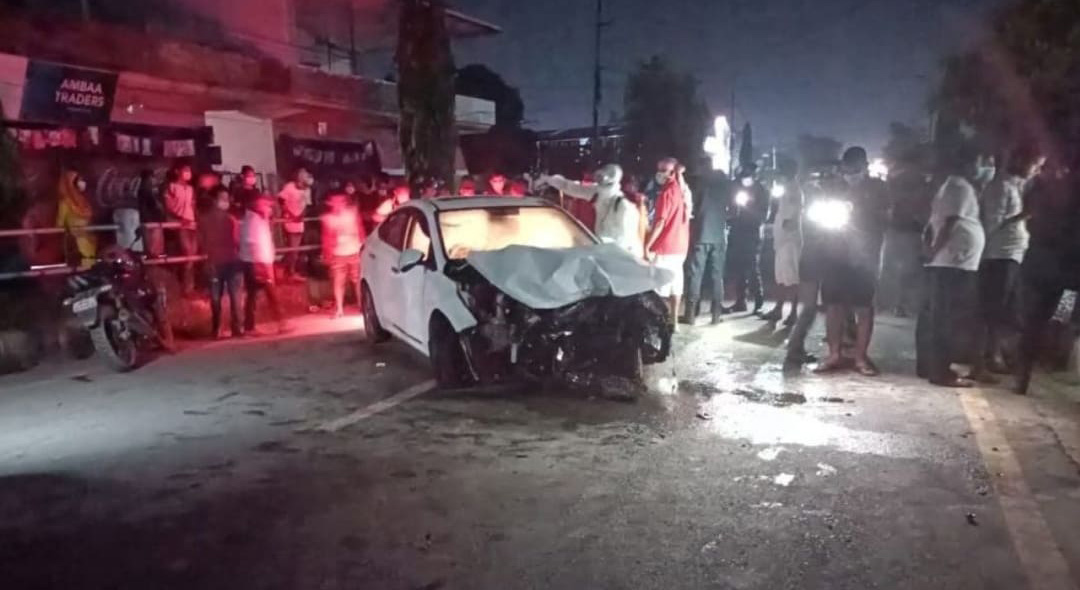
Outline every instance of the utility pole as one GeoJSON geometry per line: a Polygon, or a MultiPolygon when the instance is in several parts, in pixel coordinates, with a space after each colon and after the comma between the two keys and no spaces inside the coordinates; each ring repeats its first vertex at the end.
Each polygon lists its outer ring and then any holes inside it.
{"type": "Polygon", "coordinates": [[[593,76],[592,132],[592,152],[594,157],[598,149],[600,135],[599,122],[599,112],[602,99],[602,77],[601,54],[602,29],[607,25],[603,20],[603,0],[596,0],[595,45],[595,56],[593,76]]]}

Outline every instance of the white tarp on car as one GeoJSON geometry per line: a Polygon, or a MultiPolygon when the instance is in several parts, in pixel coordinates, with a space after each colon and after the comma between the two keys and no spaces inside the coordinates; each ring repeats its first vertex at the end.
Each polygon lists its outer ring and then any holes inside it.
{"type": "Polygon", "coordinates": [[[614,244],[599,244],[594,246],[566,249],[546,249],[523,246],[511,246],[500,250],[470,253],[467,260],[483,277],[508,296],[533,309],[557,309],[591,297],[611,296],[626,297],[658,289],[674,279],[673,273],[644,264],[614,244]]]}

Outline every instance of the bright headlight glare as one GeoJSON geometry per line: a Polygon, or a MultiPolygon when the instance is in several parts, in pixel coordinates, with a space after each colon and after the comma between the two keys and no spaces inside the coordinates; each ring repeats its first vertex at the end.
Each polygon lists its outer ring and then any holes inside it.
{"type": "Polygon", "coordinates": [[[784,197],[786,193],[786,189],[784,185],[778,183],[774,184],[771,190],[771,196],[774,198],[780,198],[784,197]]]}
{"type": "Polygon", "coordinates": [[[752,186],[753,184],[753,179],[749,177],[746,177],[742,179],[741,183],[743,187],[747,187],[748,188],[752,186]]]}
{"type": "Polygon", "coordinates": [[[747,206],[751,200],[749,192],[741,190],[735,196],[735,205],[742,207],[747,206]]]}
{"type": "Polygon", "coordinates": [[[849,202],[837,199],[823,199],[812,202],[807,211],[807,219],[827,230],[840,230],[847,226],[850,221],[852,208],[849,202]]]}

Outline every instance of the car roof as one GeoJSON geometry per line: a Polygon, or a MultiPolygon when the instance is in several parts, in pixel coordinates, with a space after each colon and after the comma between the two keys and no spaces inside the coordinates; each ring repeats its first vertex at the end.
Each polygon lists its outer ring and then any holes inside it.
{"type": "Polygon", "coordinates": [[[532,197],[510,197],[488,196],[478,196],[476,197],[445,197],[433,199],[415,200],[408,201],[407,205],[432,211],[448,211],[468,209],[482,209],[512,207],[553,207],[552,203],[543,199],[532,197]]]}

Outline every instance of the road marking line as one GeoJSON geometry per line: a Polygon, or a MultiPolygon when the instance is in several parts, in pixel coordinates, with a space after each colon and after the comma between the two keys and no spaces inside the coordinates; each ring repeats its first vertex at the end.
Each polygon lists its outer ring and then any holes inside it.
{"type": "Polygon", "coordinates": [[[985,465],[989,469],[993,486],[1015,549],[1027,576],[1030,588],[1040,590],[1077,590],[1068,565],[1024,477],[1020,463],[1004,434],[983,392],[977,388],[960,392],[960,400],[967,419],[973,431],[985,465]]]}
{"type": "Polygon", "coordinates": [[[337,432],[375,415],[385,411],[432,390],[436,385],[435,380],[429,380],[413,386],[380,401],[342,417],[316,426],[314,430],[328,432],[337,432]]]}

